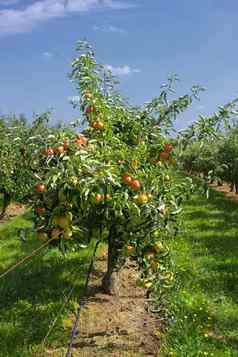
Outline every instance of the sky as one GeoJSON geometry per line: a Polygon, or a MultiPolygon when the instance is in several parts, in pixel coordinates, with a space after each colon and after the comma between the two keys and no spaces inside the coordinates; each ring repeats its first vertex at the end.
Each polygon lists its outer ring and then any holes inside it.
{"type": "Polygon", "coordinates": [[[123,96],[128,97],[132,104],[141,105],[159,94],[161,86],[170,74],[176,73],[180,79],[176,87],[176,95],[182,95],[188,93],[191,87],[198,84],[204,86],[206,90],[187,112],[180,116],[176,124],[178,128],[184,128],[201,114],[208,115],[217,110],[218,106],[224,104],[238,96],[238,70],[237,63],[238,49],[237,45],[238,31],[238,0],[230,0],[111,0],[0,0],[0,114],[25,113],[30,119],[34,113],[40,113],[52,108],[54,112],[54,120],[69,122],[79,117],[79,112],[71,107],[70,97],[78,95],[68,77],[71,67],[76,41],[86,38],[96,51],[96,57],[99,62],[108,66],[120,79],[120,90],[123,96]]]}

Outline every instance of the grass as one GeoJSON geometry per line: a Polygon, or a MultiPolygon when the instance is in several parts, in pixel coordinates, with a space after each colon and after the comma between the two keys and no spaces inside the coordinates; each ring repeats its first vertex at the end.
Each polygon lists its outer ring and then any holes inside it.
{"type": "MultiPolygon", "coordinates": [[[[93,245],[79,252],[73,253],[64,258],[55,247],[51,249],[46,248],[41,254],[0,280],[0,357],[13,357],[39,356],[42,349],[42,344],[52,322],[58,316],[57,322],[53,330],[46,339],[45,346],[52,348],[67,346],[70,331],[69,324],[69,314],[76,311],[78,301],[85,279],[85,273],[88,267],[89,259],[92,253],[93,245]],[[73,286],[74,289],[68,303],[67,298],[73,286]]],[[[28,213],[14,219],[7,223],[0,225],[0,274],[17,261],[30,253],[42,243],[37,242],[34,233],[29,234],[27,242],[20,241],[17,236],[17,229],[24,227],[32,227],[31,217],[28,213]]]]}
{"type": "Polygon", "coordinates": [[[196,195],[186,204],[183,217],[184,231],[181,235],[169,243],[172,252],[172,258],[176,275],[176,285],[169,297],[169,304],[172,317],[169,323],[167,334],[163,343],[162,356],[193,357],[197,356],[238,357],[238,204],[231,201],[219,193],[212,191],[209,201],[202,195],[196,195]]]}
{"type": "MultiPolygon", "coordinates": [[[[171,316],[166,335],[163,340],[161,356],[192,357],[208,356],[219,357],[238,357],[238,204],[232,202],[219,193],[212,191],[209,201],[202,195],[195,195],[190,201],[186,203],[183,216],[184,230],[177,238],[168,242],[171,248],[176,284],[168,297],[171,316]]],[[[51,322],[58,316],[57,322],[53,330],[46,339],[44,348],[56,349],[63,346],[67,346],[71,323],[69,316],[76,309],[78,298],[81,293],[89,258],[92,252],[92,246],[78,253],[72,253],[66,258],[62,257],[57,249],[47,249],[32,260],[0,280],[0,357],[18,357],[39,356],[42,348],[44,339],[48,332],[51,322]],[[72,287],[74,287],[69,303],[64,304],[72,287]]],[[[0,226],[0,274],[17,261],[40,245],[36,240],[33,233],[29,235],[27,242],[21,242],[17,236],[17,229],[24,227],[32,227],[31,217],[28,213],[0,226]]]]}

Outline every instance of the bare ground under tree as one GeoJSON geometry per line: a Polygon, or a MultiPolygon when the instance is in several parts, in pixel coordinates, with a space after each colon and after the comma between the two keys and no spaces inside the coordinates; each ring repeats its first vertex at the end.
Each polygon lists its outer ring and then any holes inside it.
{"type": "MultiPolygon", "coordinates": [[[[119,295],[109,295],[102,293],[101,287],[101,280],[106,269],[106,260],[105,257],[97,260],[96,266],[91,281],[88,302],[82,312],[78,333],[73,345],[72,357],[97,357],[104,356],[113,357],[130,357],[159,356],[159,340],[158,336],[161,328],[159,318],[151,315],[146,312],[146,302],[144,290],[136,286],[137,273],[135,266],[131,262],[124,267],[120,273],[120,286],[118,287],[119,295]]],[[[45,351],[45,356],[63,356],[64,349],[50,350],[45,351]]],[[[69,319],[73,325],[75,317],[70,315],[69,319]]]]}
{"type": "Polygon", "coordinates": [[[220,186],[216,183],[215,183],[208,185],[213,189],[214,189],[219,192],[223,193],[226,197],[238,203],[238,196],[233,190],[231,193],[230,189],[230,185],[228,184],[224,184],[220,186]]]}
{"type": "Polygon", "coordinates": [[[0,219],[0,224],[5,223],[10,220],[10,219],[22,214],[26,212],[26,208],[25,206],[20,204],[13,203],[9,205],[4,216],[4,218],[0,219]]]}

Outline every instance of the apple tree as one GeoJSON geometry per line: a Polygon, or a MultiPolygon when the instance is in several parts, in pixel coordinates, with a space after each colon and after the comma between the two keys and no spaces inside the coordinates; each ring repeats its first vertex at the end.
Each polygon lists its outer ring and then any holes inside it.
{"type": "Polygon", "coordinates": [[[1,216],[3,217],[6,211],[7,207],[12,199],[16,202],[27,203],[32,190],[32,186],[35,180],[34,175],[40,172],[41,168],[39,164],[39,157],[38,153],[39,149],[43,145],[47,146],[47,136],[53,134],[56,130],[48,127],[49,115],[51,113],[45,113],[40,115],[36,115],[31,125],[22,114],[20,117],[12,116],[5,116],[0,118],[0,192],[3,196],[3,202],[1,216]]]}
{"type": "Polygon", "coordinates": [[[168,97],[172,87],[171,81],[163,88],[159,97],[141,108],[131,106],[112,89],[105,95],[104,68],[96,62],[93,50],[86,43],[79,43],[77,48],[79,55],[73,60],[71,78],[80,94],[80,100],[78,104],[83,116],[82,124],[85,128],[81,133],[57,133],[48,145],[47,150],[43,153],[41,148],[39,153],[42,170],[39,180],[36,181],[32,201],[37,229],[37,237],[44,241],[51,239],[53,245],[57,245],[64,251],[84,245],[94,239],[106,242],[108,247],[108,256],[107,269],[102,284],[105,292],[113,292],[116,287],[118,272],[128,256],[133,256],[141,271],[140,283],[148,289],[160,289],[162,284],[171,284],[172,277],[165,268],[164,262],[168,253],[165,241],[167,235],[175,234],[177,227],[177,216],[181,209],[180,204],[189,186],[189,180],[177,183],[174,173],[176,159],[173,147],[165,136],[172,124],[172,119],[188,107],[196,94],[194,89],[191,94],[177,99],[170,102],[168,97]]]}

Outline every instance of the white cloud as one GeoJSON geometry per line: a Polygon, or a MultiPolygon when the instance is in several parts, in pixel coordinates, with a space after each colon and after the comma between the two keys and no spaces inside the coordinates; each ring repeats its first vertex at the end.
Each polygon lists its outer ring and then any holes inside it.
{"type": "MultiPolygon", "coordinates": [[[[54,18],[60,18],[71,14],[89,11],[93,9],[106,8],[117,10],[130,8],[132,5],[124,1],[112,0],[38,0],[22,9],[15,9],[9,8],[0,10],[0,34],[19,33],[23,33],[31,30],[36,25],[54,18]]],[[[4,0],[5,4],[6,0],[4,0]]]]}
{"type": "Polygon", "coordinates": [[[110,25],[100,26],[94,25],[93,28],[93,30],[98,31],[110,33],[114,33],[125,34],[126,32],[126,30],[122,28],[116,26],[110,25]]]}
{"type": "Polygon", "coordinates": [[[47,59],[50,59],[55,55],[51,52],[46,51],[42,53],[42,56],[47,59]]]}
{"type": "Polygon", "coordinates": [[[128,3],[124,1],[105,0],[102,0],[103,3],[107,6],[113,9],[118,10],[123,9],[127,9],[136,7],[136,5],[131,3],[128,3]]]}
{"type": "Polygon", "coordinates": [[[114,67],[110,65],[105,65],[105,67],[106,69],[111,71],[113,75],[120,76],[129,75],[133,73],[138,73],[142,72],[140,70],[135,68],[136,69],[129,67],[131,66],[126,65],[122,66],[114,67]]]}

